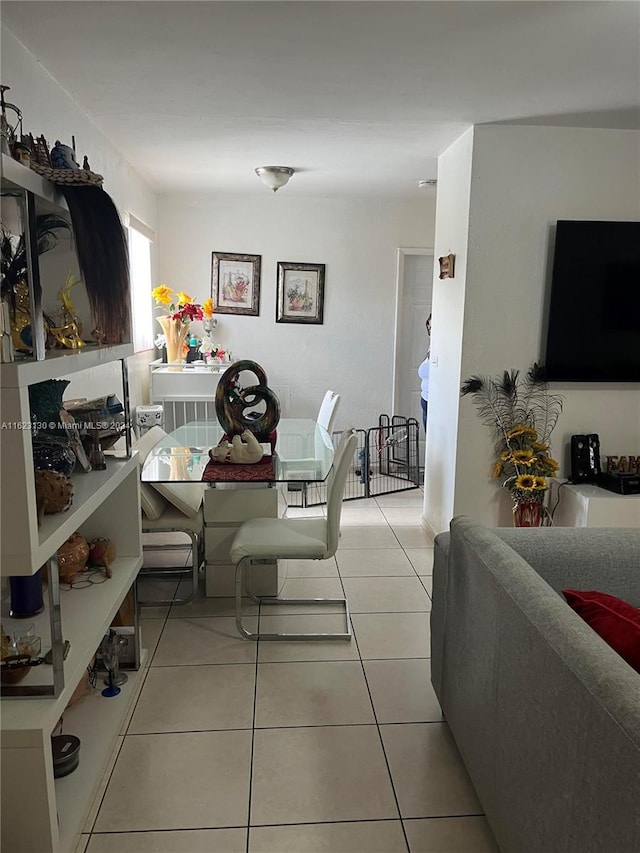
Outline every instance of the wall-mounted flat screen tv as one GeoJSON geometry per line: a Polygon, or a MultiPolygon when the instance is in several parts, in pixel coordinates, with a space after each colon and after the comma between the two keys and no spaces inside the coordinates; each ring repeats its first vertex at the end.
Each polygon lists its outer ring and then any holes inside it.
{"type": "Polygon", "coordinates": [[[559,220],[556,226],[555,241],[545,354],[543,361],[549,381],[603,382],[640,382],[640,222],[596,221],[577,221],[559,220]]]}

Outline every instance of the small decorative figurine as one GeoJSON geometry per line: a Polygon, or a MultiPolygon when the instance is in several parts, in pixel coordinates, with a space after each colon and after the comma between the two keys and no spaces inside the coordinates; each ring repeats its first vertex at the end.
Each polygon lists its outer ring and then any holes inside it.
{"type": "Polygon", "coordinates": [[[210,457],[212,461],[220,463],[243,464],[252,464],[257,462],[263,457],[263,449],[253,433],[249,430],[245,430],[241,435],[234,435],[230,444],[226,435],[217,446],[210,451],[210,457]]]}
{"type": "Polygon", "coordinates": [[[103,567],[107,578],[112,577],[111,563],[115,560],[116,554],[116,549],[114,544],[109,538],[99,537],[89,542],[89,562],[94,566],[103,567]]]}
{"type": "Polygon", "coordinates": [[[80,336],[82,331],[82,325],[78,319],[76,309],[71,297],[71,289],[81,282],[69,272],[64,284],[60,289],[58,293],[58,298],[62,305],[62,314],[63,322],[62,326],[50,329],[50,333],[65,347],[75,349],[85,346],[85,343],[80,336]]]}
{"type": "Polygon", "coordinates": [[[74,149],[67,145],[63,144],[57,139],[50,153],[51,164],[53,168],[64,169],[79,169],[79,165],[76,159],[74,149]]]}

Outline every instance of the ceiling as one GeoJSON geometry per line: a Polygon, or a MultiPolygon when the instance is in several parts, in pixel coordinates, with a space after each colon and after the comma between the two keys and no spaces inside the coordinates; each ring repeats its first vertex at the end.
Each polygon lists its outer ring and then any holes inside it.
{"type": "Polygon", "coordinates": [[[490,121],[623,128],[640,128],[640,4],[633,2],[303,2],[191,2],[187,1],[7,2],[2,3],[2,20],[156,191],[268,192],[252,171],[259,165],[288,165],[298,170],[281,195],[369,195],[410,198],[419,196],[417,180],[437,177],[437,156],[471,125],[490,121]]]}

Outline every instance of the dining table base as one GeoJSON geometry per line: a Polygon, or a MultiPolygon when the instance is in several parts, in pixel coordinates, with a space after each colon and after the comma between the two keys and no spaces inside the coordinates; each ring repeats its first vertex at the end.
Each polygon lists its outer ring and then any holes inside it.
{"type": "MultiPolygon", "coordinates": [[[[204,495],[205,543],[206,571],[205,578],[205,597],[231,597],[235,595],[235,566],[231,561],[230,550],[234,537],[243,522],[253,518],[282,518],[287,507],[283,487],[258,483],[234,483],[233,485],[219,484],[206,490],[204,495]]],[[[247,573],[247,585],[255,596],[277,596],[284,581],[278,562],[274,560],[272,564],[264,564],[247,573]]]]}

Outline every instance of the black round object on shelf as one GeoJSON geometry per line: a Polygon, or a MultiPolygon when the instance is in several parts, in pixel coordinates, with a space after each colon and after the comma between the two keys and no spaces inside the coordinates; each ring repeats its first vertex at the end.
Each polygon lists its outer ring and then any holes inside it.
{"type": "Polygon", "coordinates": [[[53,758],[54,778],[59,778],[68,775],[76,769],[79,763],[80,746],[81,744],[80,739],[76,736],[68,734],[64,734],[51,737],[53,758]]]}

